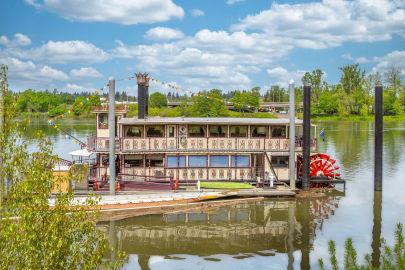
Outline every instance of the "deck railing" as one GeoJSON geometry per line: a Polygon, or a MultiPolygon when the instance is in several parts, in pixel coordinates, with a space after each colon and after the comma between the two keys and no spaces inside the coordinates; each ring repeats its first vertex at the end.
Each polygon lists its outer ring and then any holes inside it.
{"type": "MultiPolygon", "coordinates": [[[[166,138],[116,138],[116,151],[130,153],[136,151],[151,151],[149,152],[158,151],[194,151],[198,150],[223,151],[289,151],[289,138],[206,138],[168,137],[166,138]]],[[[93,151],[108,151],[109,147],[109,138],[92,136],[88,138],[88,148],[93,151]]],[[[302,139],[297,139],[295,144],[297,152],[302,150],[302,139]]],[[[311,143],[312,150],[316,149],[317,142],[314,138],[311,143]]]]}

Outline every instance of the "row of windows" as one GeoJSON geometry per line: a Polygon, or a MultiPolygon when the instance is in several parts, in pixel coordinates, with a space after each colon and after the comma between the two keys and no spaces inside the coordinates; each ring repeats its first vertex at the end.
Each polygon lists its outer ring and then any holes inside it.
{"type": "MultiPolygon", "coordinates": [[[[229,126],[229,132],[228,130],[228,126],[224,125],[212,125],[208,126],[208,134],[207,131],[207,125],[189,125],[187,131],[188,137],[206,137],[207,134],[210,137],[228,137],[228,133],[230,137],[248,137],[248,126],[229,126]]],[[[144,126],[129,126],[125,127],[124,132],[124,137],[136,137],[141,138],[145,137],[144,134],[146,131],[146,137],[165,137],[165,125],[149,125],[144,128],[144,126]]],[[[265,138],[269,137],[269,126],[250,126],[250,136],[257,138],[265,138]]],[[[286,126],[271,126],[270,130],[272,138],[286,138],[286,126]]],[[[176,133],[175,126],[168,126],[168,137],[176,137],[176,133]]]]}
{"type": "MultiPolygon", "coordinates": [[[[209,155],[211,156],[203,155],[178,155],[176,156],[166,156],[166,167],[171,168],[178,168],[187,167],[187,159],[188,161],[188,167],[198,167],[196,168],[205,167],[250,167],[250,155],[209,155]]],[[[126,155],[124,159],[124,163],[125,167],[143,167],[145,163],[146,167],[164,167],[164,159],[163,155],[126,155]]]]}

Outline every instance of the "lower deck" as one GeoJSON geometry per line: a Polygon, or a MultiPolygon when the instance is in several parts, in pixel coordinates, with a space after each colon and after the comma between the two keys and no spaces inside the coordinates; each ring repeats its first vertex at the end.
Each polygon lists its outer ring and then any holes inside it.
{"type": "MultiPolygon", "coordinates": [[[[289,179],[289,167],[288,169],[289,158],[288,153],[273,153],[266,152],[262,153],[245,153],[231,154],[227,153],[203,154],[188,153],[174,154],[123,154],[117,155],[116,162],[116,174],[121,180],[132,181],[159,180],[165,180],[176,179],[180,181],[195,181],[199,180],[216,181],[222,180],[233,181],[256,181],[257,178],[266,179],[273,175],[275,179],[284,180],[289,179]]],[[[110,175],[108,163],[108,155],[98,153],[96,163],[92,171],[91,176],[99,179],[107,179],[110,175]]]]}

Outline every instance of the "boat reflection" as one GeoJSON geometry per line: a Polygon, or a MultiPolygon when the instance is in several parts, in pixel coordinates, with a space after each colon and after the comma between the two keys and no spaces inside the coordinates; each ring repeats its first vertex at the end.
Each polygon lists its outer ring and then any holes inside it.
{"type": "Polygon", "coordinates": [[[148,262],[150,256],[164,256],[169,257],[178,254],[196,255],[205,257],[220,254],[251,256],[271,256],[277,253],[288,253],[288,268],[292,269],[294,259],[293,252],[298,250],[302,252],[301,269],[310,269],[309,255],[315,235],[318,229],[322,229],[323,221],[332,215],[338,206],[339,196],[324,196],[319,198],[283,200],[265,200],[260,202],[223,207],[209,212],[176,213],[128,218],[109,222],[102,222],[98,225],[109,235],[110,243],[115,249],[122,250],[129,254],[138,254],[138,262],[141,269],[149,269],[148,262]]]}

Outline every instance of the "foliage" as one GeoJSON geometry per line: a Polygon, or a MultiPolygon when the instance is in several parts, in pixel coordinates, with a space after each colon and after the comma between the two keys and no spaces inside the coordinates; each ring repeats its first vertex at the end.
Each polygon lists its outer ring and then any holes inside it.
{"type": "Polygon", "coordinates": [[[283,88],[279,87],[281,86],[273,85],[275,86],[271,86],[270,90],[267,91],[264,97],[264,101],[267,102],[287,102],[289,99],[289,95],[287,91],[283,88]]]}
{"type": "MultiPolygon", "coordinates": [[[[344,265],[343,269],[348,270],[355,270],[359,269],[363,270],[382,269],[405,269],[405,244],[403,230],[403,225],[399,223],[396,228],[395,233],[395,243],[393,248],[389,246],[383,238],[382,241],[382,247],[381,264],[379,268],[373,268],[371,261],[371,256],[367,254],[364,259],[366,263],[363,265],[359,264],[357,258],[357,252],[353,245],[352,239],[350,238],[345,241],[344,265]]],[[[336,247],[334,241],[330,240],[329,243],[329,247],[330,261],[331,269],[335,270],[339,270],[339,264],[336,255],[336,247]]],[[[319,259],[319,264],[321,269],[326,269],[324,264],[323,259],[319,259]]]]}
{"type": "Polygon", "coordinates": [[[239,111],[257,111],[259,108],[260,92],[260,88],[254,88],[250,91],[235,91],[234,96],[230,99],[233,104],[234,108],[239,111]]]}
{"type": "MultiPolygon", "coordinates": [[[[26,126],[23,122],[15,121],[17,106],[16,96],[7,91],[7,83],[1,83],[1,90],[5,95],[5,115],[3,129],[0,135],[0,159],[1,163],[0,178],[0,219],[0,269],[118,269],[122,263],[123,256],[121,254],[118,260],[108,264],[104,262],[103,257],[107,249],[107,242],[104,234],[95,227],[99,211],[95,207],[96,200],[89,197],[84,205],[75,205],[73,201],[73,192],[55,194],[52,199],[54,203],[50,204],[51,190],[60,178],[53,178],[52,168],[59,159],[52,154],[52,147],[49,141],[40,133],[36,134],[36,139],[38,150],[32,153],[27,151],[29,142],[22,135],[26,130],[26,126]],[[91,207],[94,211],[88,211],[91,207]]],[[[1,72],[1,77],[6,79],[6,69],[2,67],[1,72]]]]}
{"type": "Polygon", "coordinates": [[[150,107],[155,108],[160,108],[167,107],[167,99],[165,95],[159,92],[155,92],[149,96],[149,103],[150,107]]]}
{"type": "Polygon", "coordinates": [[[193,104],[188,108],[187,113],[189,116],[200,117],[211,117],[226,116],[228,111],[226,107],[223,99],[221,95],[221,91],[217,89],[213,89],[207,92],[203,92],[197,95],[192,98],[193,104]]]}

